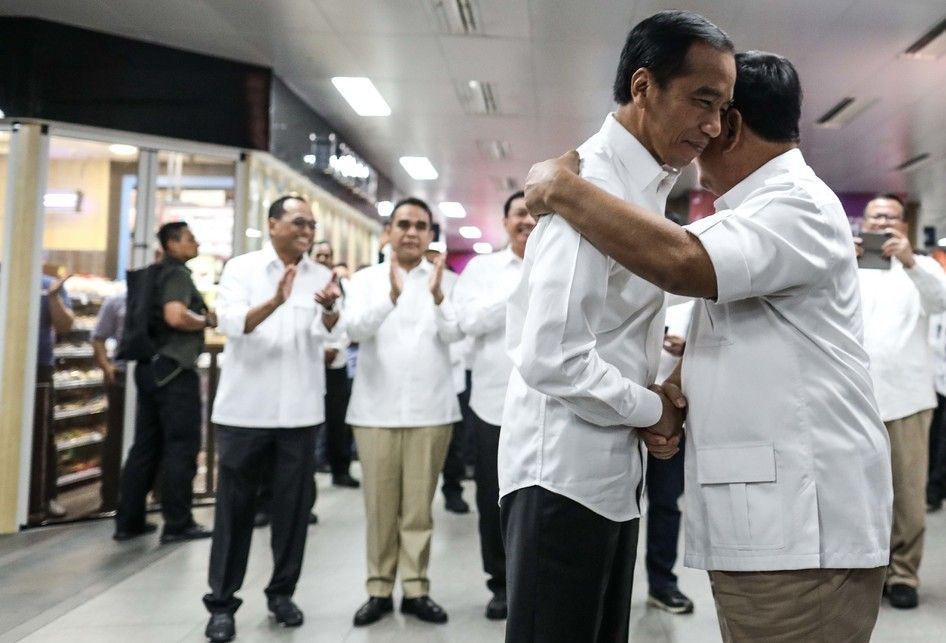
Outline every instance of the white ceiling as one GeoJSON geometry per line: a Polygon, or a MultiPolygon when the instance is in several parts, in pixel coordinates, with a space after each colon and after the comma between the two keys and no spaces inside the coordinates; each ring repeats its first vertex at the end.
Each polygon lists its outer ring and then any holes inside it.
{"type": "MultiPolygon", "coordinates": [[[[270,66],[404,191],[433,201],[461,201],[470,213],[465,223],[479,225],[490,242],[502,243],[501,205],[506,195],[496,182],[499,177],[523,178],[531,163],[575,147],[597,129],[611,106],[609,89],[626,33],[634,23],[657,10],[669,7],[698,10],[725,29],[740,49],[763,49],[787,55],[799,69],[806,95],[803,117],[803,148],[811,165],[837,191],[911,190],[911,196],[922,200],[924,220],[946,225],[946,57],[929,63],[898,58],[898,54],[946,15],[944,0],[680,0],[673,2],[646,0],[476,0],[486,36],[456,36],[443,34],[429,0],[124,0],[1,0],[0,14],[36,16],[221,56],[270,66]],[[336,92],[329,79],[334,76],[369,76],[394,110],[388,118],[359,118],[336,92]],[[875,98],[879,101],[844,129],[815,129],[811,123],[844,96],[875,98]],[[455,87],[472,79],[493,82],[500,114],[491,116],[466,115],[455,87]],[[413,182],[396,161],[402,155],[427,155],[441,174],[435,182],[413,182]],[[478,149],[477,141],[508,140],[512,151],[508,161],[491,161],[478,149]],[[891,168],[923,151],[932,159],[906,175],[891,168]]],[[[466,248],[471,242],[450,234],[450,248],[466,248]]]]}

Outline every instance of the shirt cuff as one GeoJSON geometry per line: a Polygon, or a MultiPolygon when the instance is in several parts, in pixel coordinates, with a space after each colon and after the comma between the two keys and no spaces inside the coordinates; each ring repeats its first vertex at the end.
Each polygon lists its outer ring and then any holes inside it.
{"type": "Polygon", "coordinates": [[[751,278],[747,262],[736,239],[727,228],[726,221],[735,214],[731,211],[724,211],[684,226],[686,230],[698,238],[710,257],[716,275],[717,287],[716,303],[727,303],[748,297],[751,293],[751,278]]]}
{"type": "Polygon", "coordinates": [[[655,424],[661,419],[663,411],[663,404],[660,396],[656,393],[646,388],[643,394],[636,396],[636,407],[632,416],[634,420],[631,424],[638,428],[642,428],[651,426],[655,424]]]}

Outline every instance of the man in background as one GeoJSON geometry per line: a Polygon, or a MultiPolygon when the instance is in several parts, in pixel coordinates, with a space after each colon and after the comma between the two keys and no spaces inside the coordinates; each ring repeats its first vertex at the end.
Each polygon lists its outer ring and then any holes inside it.
{"type": "Polygon", "coordinates": [[[92,339],[94,359],[102,371],[108,403],[106,438],[103,447],[102,461],[103,479],[101,490],[101,511],[111,511],[116,508],[119,493],[118,482],[120,477],[126,384],[126,364],[124,360],[110,358],[106,344],[107,340],[114,340],[117,344],[121,342],[125,322],[127,298],[126,291],[107,297],[99,311],[92,334],[92,339]]]}
{"type": "Polygon", "coordinates": [[[507,247],[493,254],[476,256],[469,262],[460,276],[453,296],[461,329],[473,342],[471,357],[470,421],[476,447],[475,473],[479,531],[483,569],[488,576],[487,587],[492,594],[486,608],[486,618],[499,621],[507,617],[506,557],[501,531],[497,462],[503,406],[512,366],[506,351],[506,302],[519,282],[526,243],[536,223],[525,207],[524,193],[519,191],[509,196],[503,206],[503,223],[509,242],[507,247]]]}
{"type": "MultiPolygon", "coordinates": [[[[870,201],[864,211],[863,232],[882,233],[891,236],[882,247],[882,254],[891,261],[890,270],[859,269],[863,307],[865,347],[870,357],[870,370],[880,412],[890,438],[893,478],[893,527],[889,567],[885,585],[886,595],[893,608],[912,608],[918,605],[919,568],[922,558],[925,529],[926,489],[929,458],[929,429],[936,401],[932,355],[928,342],[930,316],[946,311],[946,275],[940,265],[932,258],[915,254],[909,239],[904,204],[897,195],[884,194],[870,201]]],[[[863,253],[859,244],[856,252],[863,253]]]]}

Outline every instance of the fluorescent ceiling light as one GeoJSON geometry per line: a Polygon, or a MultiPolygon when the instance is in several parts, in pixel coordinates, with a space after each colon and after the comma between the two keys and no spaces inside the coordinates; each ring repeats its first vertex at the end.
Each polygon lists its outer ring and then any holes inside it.
{"type": "Polygon", "coordinates": [[[906,171],[914,169],[918,165],[925,161],[930,157],[930,153],[921,153],[899,164],[893,168],[896,171],[906,171]]]}
{"type": "Polygon", "coordinates": [[[45,193],[43,201],[44,208],[59,210],[80,211],[80,208],[82,195],[80,191],[57,191],[45,193]]]}
{"type": "Polygon", "coordinates": [[[316,155],[314,154],[307,154],[303,156],[303,162],[306,164],[311,165],[315,165],[316,161],[316,155]]]}
{"type": "Polygon", "coordinates": [[[445,242],[441,241],[433,241],[428,246],[428,250],[438,252],[444,254],[447,252],[447,247],[445,242]]]}
{"type": "Polygon", "coordinates": [[[113,144],[109,146],[109,151],[114,154],[120,156],[132,156],[136,154],[138,150],[135,146],[124,144],[113,144]]]}
{"type": "Polygon", "coordinates": [[[481,33],[478,5],[473,0],[433,0],[433,8],[442,32],[449,34],[466,35],[473,35],[481,33]]]}
{"type": "Polygon", "coordinates": [[[479,140],[477,144],[482,154],[492,160],[506,160],[510,155],[510,146],[509,142],[502,140],[479,140]]]}
{"type": "Polygon", "coordinates": [[[877,98],[867,99],[851,97],[845,97],[823,114],[815,123],[817,127],[829,129],[839,129],[845,126],[854,120],[870,107],[877,103],[877,98]]]}
{"type": "Polygon", "coordinates": [[[943,35],[946,31],[946,18],[943,19],[922,36],[905,50],[900,56],[920,60],[936,60],[946,52],[946,39],[943,35]]]}
{"type": "Polygon", "coordinates": [[[438,173],[427,157],[407,156],[403,156],[398,160],[402,166],[414,180],[434,180],[438,178],[438,173]]]}
{"type": "Polygon", "coordinates": [[[391,114],[391,109],[370,79],[363,77],[335,77],[331,79],[333,84],[359,116],[387,116],[391,114]]]}
{"type": "Polygon", "coordinates": [[[393,212],[394,204],[390,201],[381,201],[376,204],[376,206],[378,213],[382,218],[386,218],[390,217],[393,212]]]}
{"type": "Polygon", "coordinates": [[[262,234],[261,230],[254,228],[247,228],[245,231],[245,236],[248,238],[261,238],[262,234]]]}
{"type": "Polygon", "coordinates": [[[473,250],[478,254],[489,254],[493,252],[493,248],[491,244],[487,242],[478,242],[473,245],[473,250]]]}
{"type": "Polygon", "coordinates": [[[462,204],[458,202],[439,202],[439,210],[448,218],[462,218],[466,217],[466,211],[462,204]]]}
{"type": "Polygon", "coordinates": [[[464,238],[469,239],[477,239],[481,238],[482,234],[481,230],[475,226],[463,226],[458,229],[459,234],[464,238]]]}
{"type": "Polygon", "coordinates": [[[460,83],[458,86],[458,95],[465,110],[468,114],[481,115],[493,114],[498,111],[493,85],[489,82],[471,80],[466,83],[460,83]]]}

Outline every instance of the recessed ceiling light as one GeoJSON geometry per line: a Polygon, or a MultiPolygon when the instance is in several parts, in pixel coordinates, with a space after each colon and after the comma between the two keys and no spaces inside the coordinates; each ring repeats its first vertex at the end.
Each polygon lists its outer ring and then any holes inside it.
{"type": "Polygon", "coordinates": [[[946,31],[946,18],[943,19],[911,45],[901,54],[902,57],[920,60],[935,60],[942,56],[946,51],[946,37],[943,36],[946,31]]]}
{"type": "Polygon", "coordinates": [[[137,147],[131,145],[123,144],[113,144],[109,146],[109,151],[114,154],[120,156],[131,156],[136,155],[138,151],[137,147]]]}
{"type": "Polygon", "coordinates": [[[447,253],[447,246],[445,242],[441,241],[432,241],[428,246],[428,250],[437,252],[442,253],[447,253]]]}
{"type": "Polygon", "coordinates": [[[369,78],[362,77],[332,77],[332,83],[359,116],[387,116],[391,114],[391,109],[385,100],[369,78]]]}
{"type": "Polygon", "coordinates": [[[457,202],[439,202],[439,210],[448,218],[463,218],[467,215],[465,209],[461,203],[457,202]]]}
{"type": "Polygon", "coordinates": [[[929,159],[930,155],[929,153],[921,153],[904,161],[893,168],[896,171],[908,171],[913,169],[920,164],[929,159]]]}
{"type": "Polygon", "coordinates": [[[492,160],[506,160],[510,155],[510,146],[509,142],[501,140],[480,140],[477,144],[482,154],[492,160]]]}
{"type": "Polygon", "coordinates": [[[245,236],[248,238],[262,238],[262,231],[258,229],[254,228],[247,228],[245,231],[245,236]]]}
{"type": "Polygon", "coordinates": [[[477,4],[472,0],[433,0],[433,9],[443,33],[463,35],[473,35],[481,33],[480,21],[478,16],[479,12],[477,4]]]}
{"type": "Polygon", "coordinates": [[[475,226],[463,226],[458,229],[459,235],[467,239],[477,239],[481,238],[482,234],[481,230],[475,226]]]}
{"type": "Polygon", "coordinates": [[[491,244],[487,242],[478,242],[473,244],[473,250],[478,254],[489,254],[493,252],[493,248],[491,244]]]}
{"type": "Polygon", "coordinates": [[[870,107],[878,102],[876,98],[869,99],[850,97],[845,97],[827,111],[814,123],[818,127],[830,129],[838,129],[845,126],[854,120],[870,107]]]}
{"type": "Polygon", "coordinates": [[[399,158],[400,163],[408,173],[414,180],[433,180],[437,179],[439,175],[427,157],[405,156],[399,158]]]}
{"type": "Polygon", "coordinates": [[[394,205],[391,201],[381,201],[376,204],[376,206],[378,213],[382,218],[386,218],[390,217],[393,211],[394,205]]]}

